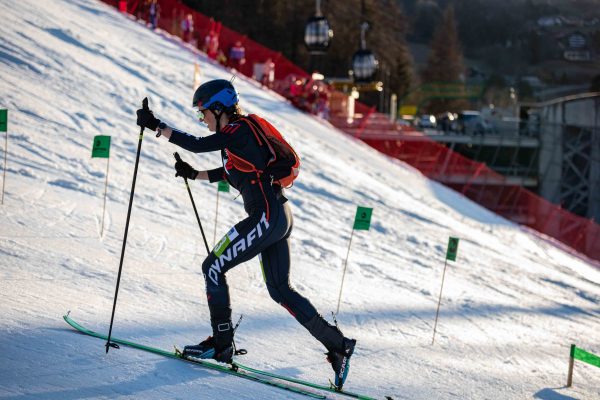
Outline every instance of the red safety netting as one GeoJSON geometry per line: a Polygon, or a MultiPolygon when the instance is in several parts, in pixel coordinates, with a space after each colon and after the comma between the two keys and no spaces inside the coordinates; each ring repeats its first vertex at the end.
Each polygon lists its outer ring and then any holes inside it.
{"type": "MultiPolygon", "coordinates": [[[[269,59],[275,64],[274,75],[275,80],[283,79],[291,75],[302,77],[309,77],[306,72],[294,64],[281,54],[268,48],[206,16],[186,6],[179,0],[157,0],[160,7],[160,16],[158,20],[158,27],[170,33],[182,37],[202,50],[212,30],[218,37],[218,48],[223,50],[226,56],[229,50],[239,40],[245,49],[246,62],[237,68],[238,72],[250,77],[254,74],[253,67],[255,63],[264,63],[269,59]],[[184,20],[191,14],[193,20],[191,33],[186,37],[184,20]]],[[[148,0],[102,0],[105,2],[120,8],[119,3],[127,3],[127,12],[144,20],[150,21],[148,0]]]]}
{"type": "MultiPolygon", "coordinates": [[[[355,102],[355,113],[350,119],[345,115],[330,115],[329,120],[336,127],[362,140],[378,150],[408,163],[430,178],[443,183],[489,209],[513,221],[525,225],[554,238],[595,260],[600,260],[600,226],[592,220],[577,216],[546,200],[522,187],[508,184],[505,177],[495,172],[484,164],[469,159],[426,137],[422,133],[390,121],[386,115],[375,112],[375,108],[355,102]]],[[[227,52],[239,40],[245,49],[245,64],[235,66],[237,71],[252,78],[255,74],[255,64],[263,64],[269,60],[274,63],[273,80],[263,82],[268,86],[289,98],[296,107],[314,112],[314,109],[298,98],[290,97],[290,83],[296,78],[306,79],[312,85],[309,74],[279,53],[269,49],[241,34],[230,29],[182,4],[180,0],[157,0],[161,10],[158,27],[205,51],[213,58],[218,59],[217,47],[227,52]],[[193,30],[186,29],[185,20],[189,14],[192,20],[193,30]],[[218,46],[211,49],[210,39],[218,38],[218,46]]],[[[151,21],[148,0],[102,0],[107,3],[147,21],[151,21]]]]}
{"type": "Polygon", "coordinates": [[[407,135],[392,139],[362,138],[366,143],[384,153],[404,161],[418,169],[430,178],[441,182],[461,193],[487,208],[513,221],[530,227],[549,236],[553,237],[593,259],[600,260],[600,225],[591,220],[573,214],[520,186],[507,184],[505,177],[495,172],[485,165],[469,159],[432,140],[422,137],[411,137],[407,135]]]}

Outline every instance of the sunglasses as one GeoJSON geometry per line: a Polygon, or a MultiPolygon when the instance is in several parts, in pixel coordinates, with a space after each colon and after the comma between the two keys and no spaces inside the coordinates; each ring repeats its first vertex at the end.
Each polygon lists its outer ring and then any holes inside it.
{"type": "Polygon", "coordinates": [[[196,113],[198,120],[203,121],[205,118],[205,111],[208,111],[205,109],[201,109],[197,108],[196,111],[196,113]]]}

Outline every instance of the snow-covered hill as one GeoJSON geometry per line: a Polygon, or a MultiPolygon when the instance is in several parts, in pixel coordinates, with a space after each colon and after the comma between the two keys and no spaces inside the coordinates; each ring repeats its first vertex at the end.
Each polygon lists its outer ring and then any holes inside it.
{"type": "MultiPolygon", "coordinates": [[[[266,116],[291,140],[303,159],[301,175],[288,194],[295,214],[292,283],[325,315],[335,310],[343,265],[357,205],[374,208],[371,230],[355,232],[338,320],[345,331],[358,340],[347,389],[376,396],[412,399],[591,399],[600,397],[600,369],[577,363],[573,389],[564,388],[570,343],[600,354],[600,272],[594,265],[495,215],[402,164],[333,129],[327,123],[295,110],[278,96],[241,77],[235,81],[245,110],[266,116]],[[461,237],[458,260],[448,266],[435,346],[431,340],[448,236],[461,237]]],[[[65,312],[95,331],[108,332],[139,132],[134,115],[146,95],[159,118],[189,132],[204,136],[209,132],[195,122],[191,106],[194,62],[199,60],[204,80],[231,76],[169,36],[153,31],[94,0],[0,0],[0,107],[9,109],[9,138],[5,199],[0,211],[0,399],[142,398],[147,399],[273,399],[302,397],[131,349],[104,351],[104,341],[74,334],[61,319],[65,312]],[[112,137],[105,235],[99,236],[107,159],[90,159],[93,136],[101,134],[112,137]]],[[[172,153],[179,149],[147,132],[143,144],[113,335],[168,349],[204,339],[210,330],[200,267],[206,253],[184,184],[174,177],[172,153]]],[[[243,360],[249,365],[324,383],[332,375],[319,344],[267,295],[257,260],[249,261],[228,273],[235,315],[245,316],[236,338],[250,352],[243,360]]],[[[192,189],[209,242],[214,242],[216,185],[193,181],[192,189]]],[[[240,199],[233,193],[220,195],[217,239],[245,214],[240,199]]],[[[218,154],[192,155],[180,150],[182,157],[201,169],[219,166],[218,154]]]]}

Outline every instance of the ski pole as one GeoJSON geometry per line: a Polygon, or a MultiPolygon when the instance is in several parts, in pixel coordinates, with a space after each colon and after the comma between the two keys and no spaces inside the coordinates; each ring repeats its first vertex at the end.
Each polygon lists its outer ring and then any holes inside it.
{"type": "MultiPolygon", "coordinates": [[[[199,225],[202,236],[207,252],[207,254],[210,254],[210,250],[205,236],[197,210],[188,182],[187,177],[183,177],[188,193],[190,197],[194,212],[199,225]]],[[[175,151],[174,156],[177,162],[182,161],[182,160],[178,153],[176,152],[175,151]]]]}
{"type": "MultiPolygon", "coordinates": [[[[106,344],[106,353],[108,353],[110,347],[119,348],[118,344],[110,342],[114,318],[120,281],[124,257],[127,240],[128,230],[134,195],[135,186],[142,143],[144,130],[141,126],[138,144],[131,191],[130,195],[128,211],[126,221],[124,236],[120,261],[113,305],[109,332],[106,344]]],[[[144,110],[148,110],[148,99],[144,97],[142,106],[144,110]]]]}

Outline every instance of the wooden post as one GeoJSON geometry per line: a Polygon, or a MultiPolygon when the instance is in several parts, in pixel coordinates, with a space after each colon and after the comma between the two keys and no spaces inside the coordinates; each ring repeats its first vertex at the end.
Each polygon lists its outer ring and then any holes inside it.
{"type": "Polygon", "coordinates": [[[105,189],[104,194],[103,209],[102,216],[101,231],[100,235],[102,238],[104,226],[105,211],[106,205],[107,190],[108,182],[109,166],[109,162],[110,158],[107,158],[107,165],[105,181],[105,189]]]}
{"type": "Polygon", "coordinates": [[[1,204],[3,204],[4,198],[5,185],[6,177],[7,159],[8,133],[8,110],[3,108],[0,112],[0,132],[3,131],[5,132],[5,143],[4,156],[3,179],[1,199],[1,204]]]}
{"type": "Polygon", "coordinates": [[[1,204],[3,204],[5,188],[6,175],[7,163],[7,153],[8,135],[8,131],[6,131],[5,134],[5,140],[4,159],[3,177],[2,194],[2,199],[1,204]]]}
{"type": "Polygon", "coordinates": [[[344,280],[347,267],[347,263],[349,256],[350,249],[354,231],[353,227],[351,235],[347,252],[347,255],[344,262],[343,276],[342,277],[337,306],[336,315],[339,313],[340,304],[344,280]]]}
{"type": "Polygon", "coordinates": [[[445,261],[443,273],[441,286],[440,290],[438,303],[435,320],[433,333],[432,340],[432,346],[434,343],[435,337],[440,307],[442,295],[445,276],[447,265],[447,258],[445,261]]]}
{"type": "Polygon", "coordinates": [[[569,365],[567,383],[566,387],[571,387],[572,385],[572,379],[574,364],[574,354],[576,345],[572,344],[570,350],[569,365]]]}

